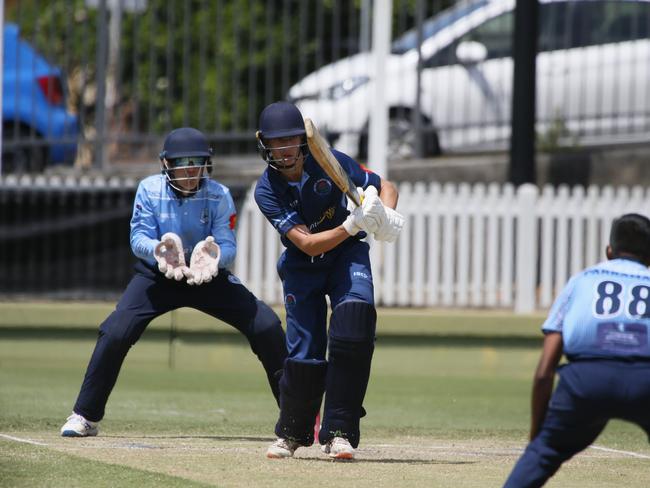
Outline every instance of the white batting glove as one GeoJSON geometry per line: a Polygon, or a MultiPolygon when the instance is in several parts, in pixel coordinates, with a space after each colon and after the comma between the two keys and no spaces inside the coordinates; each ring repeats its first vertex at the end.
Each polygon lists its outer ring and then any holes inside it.
{"type": "MultiPolygon", "coordinates": [[[[342,225],[348,234],[352,236],[356,235],[358,232],[363,231],[368,232],[366,226],[365,220],[362,207],[357,207],[355,203],[349,198],[347,198],[347,210],[351,213],[349,215],[342,225]]],[[[357,190],[362,201],[364,197],[364,190],[358,186],[357,190]]]]}
{"type": "Polygon", "coordinates": [[[389,207],[385,207],[386,220],[374,234],[374,236],[377,241],[394,242],[399,235],[405,223],[405,219],[401,214],[389,207]]]}
{"type": "Polygon", "coordinates": [[[190,261],[190,268],[192,276],[188,278],[187,283],[191,285],[200,285],[211,281],[218,273],[218,266],[220,258],[220,248],[214,240],[214,236],[210,236],[203,240],[198,242],[195,246],[192,253],[190,261]]]}
{"type": "Polygon", "coordinates": [[[178,281],[191,275],[190,269],[186,266],[182,243],[180,237],[174,233],[169,232],[163,235],[160,242],[156,247],[154,251],[154,257],[157,261],[159,270],[169,279],[174,279],[178,281]]]}
{"type": "Polygon", "coordinates": [[[383,225],[387,218],[385,209],[383,203],[379,198],[377,189],[372,185],[367,188],[363,194],[362,206],[364,218],[366,225],[366,231],[369,233],[374,233],[383,225]]]}

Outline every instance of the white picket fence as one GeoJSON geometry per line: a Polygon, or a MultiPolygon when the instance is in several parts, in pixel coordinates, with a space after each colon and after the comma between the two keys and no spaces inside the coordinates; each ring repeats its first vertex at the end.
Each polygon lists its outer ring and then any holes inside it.
{"type": "MultiPolygon", "coordinates": [[[[396,244],[372,242],[372,260],[376,299],[378,305],[405,307],[510,308],[519,313],[527,313],[550,307],[554,297],[572,274],[603,259],[612,220],[626,212],[647,213],[650,208],[650,188],[602,187],[544,187],[540,193],[534,185],[524,185],[516,189],[511,185],[402,183],[399,187],[400,197],[398,209],[408,221],[396,244]]],[[[234,271],[257,296],[270,303],[279,304],[283,302],[281,283],[276,272],[276,262],[283,249],[277,233],[261,214],[250,191],[239,217],[238,232],[238,254],[234,271]]]]}

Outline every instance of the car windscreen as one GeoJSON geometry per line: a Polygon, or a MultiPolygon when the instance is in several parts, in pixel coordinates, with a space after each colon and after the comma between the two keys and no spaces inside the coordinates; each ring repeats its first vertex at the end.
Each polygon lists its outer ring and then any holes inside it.
{"type": "MultiPolygon", "coordinates": [[[[459,19],[468,15],[479,8],[489,3],[485,0],[483,1],[475,2],[468,4],[463,3],[462,5],[444,11],[430,19],[424,22],[422,29],[423,33],[423,40],[431,37],[455,22],[459,19]]],[[[418,36],[418,30],[416,28],[408,31],[401,36],[392,43],[391,50],[392,54],[402,54],[412,49],[417,48],[418,36]]]]}

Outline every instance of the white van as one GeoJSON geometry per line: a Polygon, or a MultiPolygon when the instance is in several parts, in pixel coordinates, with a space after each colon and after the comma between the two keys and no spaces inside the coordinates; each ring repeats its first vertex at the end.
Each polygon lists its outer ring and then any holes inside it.
{"type": "MultiPolygon", "coordinates": [[[[481,0],[461,3],[424,22],[423,33],[420,107],[416,107],[418,53],[416,29],[411,30],[393,42],[391,55],[387,60],[386,96],[390,112],[390,158],[408,157],[414,155],[415,139],[413,123],[418,113],[425,127],[423,142],[425,153],[507,148],[510,132],[513,75],[512,46],[515,0],[481,0]]],[[[574,143],[585,145],[650,139],[650,0],[540,0],[537,69],[537,132],[542,136],[561,127],[574,143]]],[[[304,116],[313,118],[321,130],[325,131],[336,148],[356,157],[364,157],[367,144],[367,132],[373,87],[370,53],[361,53],[320,68],[291,87],[287,97],[298,105],[304,116]]]]}

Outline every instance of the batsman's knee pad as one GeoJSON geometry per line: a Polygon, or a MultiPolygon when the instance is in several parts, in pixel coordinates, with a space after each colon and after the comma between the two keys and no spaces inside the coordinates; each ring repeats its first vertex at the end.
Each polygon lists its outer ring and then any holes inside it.
{"type": "Polygon", "coordinates": [[[376,327],[376,311],[373,305],[366,302],[358,301],[347,301],[341,303],[333,310],[330,321],[329,334],[330,340],[335,339],[346,341],[363,342],[374,342],[376,327]]]}
{"type": "Polygon", "coordinates": [[[359,421],[363,411],[362,403],[364,398],[369,378],[371,361],[374,349],[374,341],[376,326],[376,312],[374,306],[365,302],[343,302],[335,308],[330,321],[329,338],[328,368],[326,380],[326,394],[323,421],[319,437],[322,444],[337,436],[348,438],[353,447],[357,447],[359,442],[359,421]]]}
{"type": "Polygon", "coordinates": [[[313,433],[313,427],[315,418],[320,408],[325,387],[325,380],[327,368],[327,362],[322,360],[299,360],[290,358],[286,360],[282,376],[279,383],[280,395],[280,416],[274,432],[278,437],[290,439],[306,446],[310,445],[314,442],[313,433]]]}

